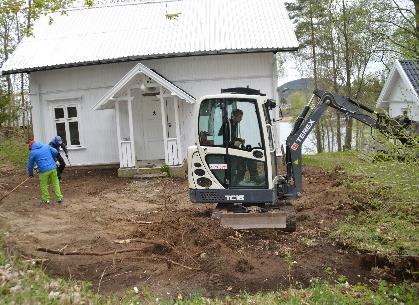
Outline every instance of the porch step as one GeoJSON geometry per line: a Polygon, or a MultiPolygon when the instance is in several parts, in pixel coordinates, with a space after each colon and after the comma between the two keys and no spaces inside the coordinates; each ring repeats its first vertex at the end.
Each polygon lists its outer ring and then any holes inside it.
{"type": "Polygon", "coordinates": [[[135,174],[133,177],[133,179],[139,180],[142,179],[148,179],[163,178],[168,176],[164,173],[146,173],[144,174],[135,174]]]}
{"type": "MultiPolygon", "coordinates": [[[[118,171],[118,176],[120,177],[131,178],[135,178],[136,176],[148,178],[153,177],[158,177],[163,174],[164,176],[164,173],[162,173],[160,168],[119,168],[118,171]]],[[[137,178],[140,179],[142,178],[137,178]]]]}

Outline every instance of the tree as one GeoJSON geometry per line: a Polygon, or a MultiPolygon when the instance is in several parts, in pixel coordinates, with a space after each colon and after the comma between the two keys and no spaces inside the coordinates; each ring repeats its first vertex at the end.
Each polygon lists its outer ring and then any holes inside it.
{"type": "MultiPolygon", "coordinates": [[[[326,20],[323,18],[325,9],[325,1],[317,0],[299,0],[292,3],[286,3],[288,9],[290,13],[290,17],[297,23],[296,34],[300,42],[300,57],[306,60],[310,60],[312,64],[314,84],[314,88],[317,89],[319,84],[318,61],[318,57],[317,53],[319,40],[318,42],[319,33],[321,32],[322,23],[326,20]]],[[[315,132],[317,152],[319,153],[323,151],[322,139],[320,131],[321,126],[321,122],[315,126],[315,132]]]]}
{"type": "MultiPolygon", "coordinates": [[[[415,58],[419,41],[417,29],[417,15],[413,14],[412,5],[401,5],[395,0],[323,0],[314,2],[309,0],[299,0],[287,5],[291,17],[296,23],[296,33],[301,45],[299,52],[300,59],[311,63],[301,66],[307,68],[307,74],[314,74],[315,86],[357,99],[364,95],[365,91],[370,89],[369,82],[373,79],[377,80],[378,76],[374,71],[378,62],[389,62],[391,58],[390,54],[402,54],[415,58]]],[[[321,151],[327,141],[327,146],[333,149],[336,129],[336,142],[338,150],[352,148],[353,130],[353,123],[351,119],[346,120],[345,133],[341,135],[341,116],[337,111],[335,115],[327,114],[319,123],[319,133],[316,134],[318,151],[321,151]]],[[[415,1],[416,11],[419,4],[415,1]]]]}
{"type": "MultiPolygon", "coordinates": [[[[33,22],[42,15],[46,15],[60,10],[63,12],[76,0],[1,0],[0,5],[0,65],[4,63],[24,36],[29,36],[32,32],[33,22]]],[[[28,83],[26,75],[21,74],[19,79],[13,80],[9,74],[0,78],[0,113],[2,118],[0,121],[0,126],[4,125],[11,126],[18,126],[23,123],[24,128],[28,120],[28,112],[30,108],[29,102],[27,94],[28,90],[28,83]],[[19,94],[14,93],[19,91],[19,94]]],[[[93,0],[86,0],[85,3],[90,6],[93,4],[93,0]]]]}

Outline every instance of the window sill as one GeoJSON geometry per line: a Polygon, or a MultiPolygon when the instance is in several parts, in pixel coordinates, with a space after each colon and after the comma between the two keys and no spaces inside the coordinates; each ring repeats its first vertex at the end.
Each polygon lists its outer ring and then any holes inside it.
{"type": "Polygon", "coordinates": [[[68,146],[66,147],[68,151],[73,150],[78,150],[87,149],[87,147],[83,146],[68,146]]]}

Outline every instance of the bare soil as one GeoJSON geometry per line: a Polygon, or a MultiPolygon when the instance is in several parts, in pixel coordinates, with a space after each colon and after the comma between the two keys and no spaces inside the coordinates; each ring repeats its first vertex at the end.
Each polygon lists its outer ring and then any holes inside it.
{"type": "MultiPolygon", "coordinates": [[[[118,178],[115,170],[87,170],[65,169],[62,185],[65,202],[61,205],[55,203],[45,206],[40,204],[38,180],[34,177],[0,203],[0,225],[6,232],[6,243],[9,249],[27,259],[45,259],[42,263],[49,275],[92,281],[95,290],[101,293],[119,293],[134,287],[166,297],[175,296],[179,293],[199,292],[207,296],[217,296],[241,292],[268,291],[298,285],[307,286],[313,278],[334,280],[340,275],[346,276],[349,283],[365,282],[374,285],[378,279],[397,280],[393,272],[384,266],[377,266],[365,260],[365,256],[336,244],[328,237],[338,221],[353,211],[350,193],[341,183],[341,175],[337,173],[328,174],[316,168],[305,166],[304,179],[305,195],[296,202],[298,224],[296,233],[288,233],[277,230],[255,230],[237,231],[220,227],[218,221],[210,218],[214,206],[193,204],[189,201],[187,181],[178,179],[166,178],[147,180],[137,180],[118,178]],[[62,255],[38,251],[41,247],[69,254],[74,251],[87,255],[62,255]]],[[[6,194],[27,177],[23,173],[17,174],[11,168],[3,167],[0,171],[0,195],[6,194]]]]}

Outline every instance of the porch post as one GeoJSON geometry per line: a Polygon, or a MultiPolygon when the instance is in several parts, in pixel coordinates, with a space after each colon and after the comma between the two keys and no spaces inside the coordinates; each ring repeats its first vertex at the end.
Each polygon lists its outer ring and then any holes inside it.
{"type": "Polygon", "coordinates": [[[167,143],[167,125],[166,120],[167,120],[166,116],[166,112],[163,94],[163,89],[161,85],[159,90],[160,92],[159,97],[161,105],[161,112],[162,126],[164,143],[165,163],[168,164],[169,162],[168,158],[167,143]]]}
{"type": "Polygon", "coordinates": [[[122,167],[122,158],[121,143],[121,139],[120,120],[120,116],[119,101],[115,101],[116,119],[117,135],[117,139],[118,151],[119,155],[120,167],[122,167]]]}
{"type": "MultiPolygon", "coordinates": [[[[133,101],[134,97],[131,96],[131,93],[129,93],[128,103],[128,107],[129,125],[130,139],[131,149],[132,155],[131,153],[132,159],[132,163],[135,168],[136,166],[136,157],[134,141],[133,121],[132,106],[133,101]]],[[[131,92],[131,90],[128,91],[131,92]]]]}
{"type": "Polygon", "coordinates": [[[180,156],[183,155],[178,151],[181,149],[180,138],[180,129],[179,112],[178,110],[179,100],[178,96],[175,96],[174,98],[174,102],[175,120],[176,133],[177,157],[176,155],[177,163],[180,164],[181,164],[180,156]]]}

